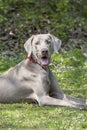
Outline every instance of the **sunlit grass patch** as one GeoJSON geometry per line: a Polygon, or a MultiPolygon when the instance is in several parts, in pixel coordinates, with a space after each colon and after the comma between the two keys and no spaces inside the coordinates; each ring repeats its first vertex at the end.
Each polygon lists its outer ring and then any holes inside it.
{"type": "Polygon", "coordinates": [[[61,107],[38,107],[37,105],[19,104],[12,104],[14,105],[4,104],[6,105],[1,105],[0,114],[0,128],[4,130],[4,129],[9,130],[9,129],[14,130],[12,129],[17,130],[21,129],[28,130],[26,129],[35,130],[45,130],[43,129],[50,130],[65,130],[69,129],[76,130],[81,130],[86,129],[87,123],[87,114],[85,110],[81,111],[79,110],[61,107]]]}

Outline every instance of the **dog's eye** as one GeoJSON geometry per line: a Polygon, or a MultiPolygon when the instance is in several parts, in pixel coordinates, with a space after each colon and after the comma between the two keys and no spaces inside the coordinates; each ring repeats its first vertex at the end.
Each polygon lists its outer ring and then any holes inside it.
{"type": "Polygon", "coordinates": [[[50,44],[50,40],[46,40],[46,43],[49,44],[50,44]]]}
{"type": "Polygon", "coordinates": [[[35,45],[39,45],[41,43],[37,42],[36,41],[35,45]]]}

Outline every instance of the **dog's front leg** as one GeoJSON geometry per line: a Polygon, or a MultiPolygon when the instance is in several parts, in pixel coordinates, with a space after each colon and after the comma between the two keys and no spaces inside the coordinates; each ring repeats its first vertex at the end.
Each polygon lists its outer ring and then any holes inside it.
{"type": "Polygon", "coordinates": [[[85,108],[85,105],[82,105],[78,104],[78,105],[73,103],[72,101],[72,103],[68,101],[67,102],[67,98],[65,101],[65,98],[61,99],[57,99],[46,95],[47,96],[44,96],[40,97],[39,105],[43,105],[54,106],[64,106],[76,108],[81,108],[79,109],[85,108]]]}

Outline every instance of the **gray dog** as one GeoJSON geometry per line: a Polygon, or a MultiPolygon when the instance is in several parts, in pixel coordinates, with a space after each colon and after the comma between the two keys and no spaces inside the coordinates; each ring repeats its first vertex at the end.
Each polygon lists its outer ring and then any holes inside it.
{"type": "Polygon", "coordinates": [[[52,52],[54,51],[57,53],[60,48],[61,44],[61,40],[60,40],[56,37],[50,34],[37,34],[39,35],[34,35],[28,39],[24,45],[25,49],[27,52],[28,53],[27,58],[28,59],[24,60],[20,63],[6,72],[0,76],[0,102],[3,103],[7,103],[24,102],[28,102],[28,103],[32,102],[36,102],[40,105],[44,105],[63,106],[67,106],[77,108],[87,108],[87,100],[83,99],[74,98],[69,96],[66,96],[60,88],[57,81],[50,70],[48,66],[50,62],[52,52]]]}

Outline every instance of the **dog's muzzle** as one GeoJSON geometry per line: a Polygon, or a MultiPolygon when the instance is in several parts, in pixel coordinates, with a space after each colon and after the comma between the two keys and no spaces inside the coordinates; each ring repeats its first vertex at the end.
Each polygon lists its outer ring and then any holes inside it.
{"type": "Polygon", "coordinates": [[[48,66],[50,61],[49,58],[48,53],[48,49],[42,49],[41,52],[42,56],[41,57],[40,64],[43,66],[48,66]]]}

